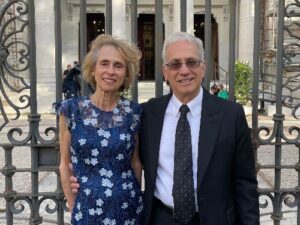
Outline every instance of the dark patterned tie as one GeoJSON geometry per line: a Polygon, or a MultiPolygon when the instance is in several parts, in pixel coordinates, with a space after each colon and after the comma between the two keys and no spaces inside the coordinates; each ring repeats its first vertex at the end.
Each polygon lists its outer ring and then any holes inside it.
{"type": "Polygon", "coordinates": [[[175,146],[174,172],[173,185],[173,189],[174,211],[174,215],[180,222],[184,224],[188,224],[192,218],[195,213],[195,198],[194,191],[193,172],[192,153],[191,136],[191,132],[189,123],[187,119],[187,114],[189,111],[188,105],[182,105],[179,110],[181,114],[176,127],[175,146]]]}

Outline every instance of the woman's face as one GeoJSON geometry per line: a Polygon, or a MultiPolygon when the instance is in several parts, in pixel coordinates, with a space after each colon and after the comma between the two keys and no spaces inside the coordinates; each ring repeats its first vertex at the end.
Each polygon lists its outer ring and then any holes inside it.
{"type": "Polygon", "coordinates": [[[114,46],[108,45],[104,45],[106,46],[101,47],[98,54],[98,59],[97,59],[93,75],[95,78],[96,84],[96,88],[101,90],[105,92],[117,93],[119,89],[124,82],[126,74],[126,62],[124,57],[119,50],[117,50],[114,46]]]}

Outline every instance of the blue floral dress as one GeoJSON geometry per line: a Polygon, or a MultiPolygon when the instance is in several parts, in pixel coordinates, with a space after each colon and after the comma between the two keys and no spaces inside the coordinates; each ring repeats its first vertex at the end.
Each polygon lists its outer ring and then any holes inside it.
{"type": "Polygon", "coordinates": [[[124,98],[120,99],[116,107],[110,112],[103,111],[94,105],[88,97],[70,99],[63,101],[58,112],[66,116],[68,127],[71,133],[71,143],[70,150],[74,173],[80,184],[80,189],[75,201],[71,219],[71,224],[76,225],[139,225],[143,208],[142,196],[140,188],[131,165],[131,157],[135,147],[135,137],[140,125],[141,106],[124,98]]]}

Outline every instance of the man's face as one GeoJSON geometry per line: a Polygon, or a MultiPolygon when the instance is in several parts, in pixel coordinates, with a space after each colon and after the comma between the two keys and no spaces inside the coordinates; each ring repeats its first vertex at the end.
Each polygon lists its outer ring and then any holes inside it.
{"type": "Polygon", "coordinates": [[[163,71],[164,77],[169,83],[175,95],[182,103],[186,103],[196,97],[199,92],[201,85],[202,81],[204,77],[206,67],[204,61],[200,60],[198,52],[197,47],[194,43],[186,41],[178,41],[169,45],[166,50],[166,63],[167,65],[163,65],[162,69],[163,71]],[[180,64],[182,64],[180,68],[180,64]]]}

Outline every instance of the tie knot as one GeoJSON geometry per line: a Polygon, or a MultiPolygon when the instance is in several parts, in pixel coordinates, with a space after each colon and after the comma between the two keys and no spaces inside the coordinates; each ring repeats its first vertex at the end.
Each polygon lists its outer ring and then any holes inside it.
{"type": "Polygon", "coordinates": [[[190,110],[188,106],[184,104],[184,105],[181,106],[179,110],[181,113],[182,116],[183,114],[185,117],[190,110]]]}

